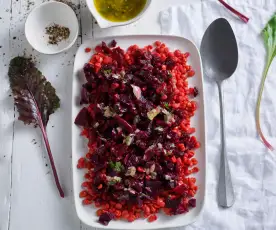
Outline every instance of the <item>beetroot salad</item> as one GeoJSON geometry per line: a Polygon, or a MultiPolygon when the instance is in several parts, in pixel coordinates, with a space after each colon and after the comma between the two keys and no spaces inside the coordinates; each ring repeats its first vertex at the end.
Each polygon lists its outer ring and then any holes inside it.
{"type": "MultiPolygon", "coordinates": [[[[166,215],[174,215],[186,213],[196,205],[195,195],[197,191],[196,179],[190,175],[198,172],[197,161],[193,150],[201,146],[193,134],[196,129],[190,126],[190,120],[195,114],[197,106],[193,98],[199,94],[196,87],[189,87],[187,78],[195,76],[195,72],[187,62],[190,53],[183,53],[179,50],[170,51],[167,46],[159,41],[142,48],[132,44],[127,50],[121,49],[113,39],[108,45],[104,42],[96,47],[92,58],[83,68],[87,82],[82,86],[80,103],[86,105],[79,113],[75,120],[75,124],[83,128],[82,135],[89,140],[88,145],[89,152],[79,159],[77,167],[86,171],[85,177],[82,186],[83,190],[79,195],[83,200],[83,205],[95,205],[98,209],[96,213],[99,217],[99,222],[106,225],[112,220],[123,219],[131,222],[139,218],[147,218],[150,223],[158,218],[156,214],[162,210],[166,215]]],[[[91,48],[87,48],[84,52],[90,52],[91,48]]]]}

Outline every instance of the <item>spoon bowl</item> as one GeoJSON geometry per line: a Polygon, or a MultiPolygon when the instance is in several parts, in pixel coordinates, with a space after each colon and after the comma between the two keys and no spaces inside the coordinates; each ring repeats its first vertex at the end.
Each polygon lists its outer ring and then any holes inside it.
{"type": "Polygon", "coordinates": [[[237,44],[234,33],[228,21],[223,18],[219,18],[212,23],[208,28],[205,33],[202,41],[200,49],[203,63],[203,66],[206,76],[216,81],[222,81],[227,78],[228,78],[235,72],[238,62],[238,49],[237,44]]]}
{"type": "Polygon", "coordinates": [[[204,71],[205,75],[217,83],[219,93],[220,115],[220,123],[221,145],[221,158],[218,187],[218,204],[223,207],[230,207],[234,204],[235,196],[228,162],[225,135],[224,112],[223,105],[222,82],[233,74],[237,68],[238,60],[238,48],[234,33],[230,25],[227,20],[223,18],[219,18],[212,23],[207,29],[203,37],[200,49],[204,71]]]}

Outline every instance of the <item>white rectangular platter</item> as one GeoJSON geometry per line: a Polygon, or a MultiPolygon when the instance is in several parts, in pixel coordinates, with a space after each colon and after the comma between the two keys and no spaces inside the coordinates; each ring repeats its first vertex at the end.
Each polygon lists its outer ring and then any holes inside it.
{"type": "Polygon", "coordinates": [[[205,196],[206,180],[206,148],[205,125],[204,99],[203,84],[203,78],[201,60],[199,52],[195,45],[190,41],[182,37],[154,35],[133,35],[129,36],[121,36],[109,38],[104,38],[101,40],[90,40],[81,45],[76,55],[72,84],[72,157],[73,175],[74,195],[77,214],[81,220],[86,224],[97,228],[114,229],[158,229],[183,226],[194,222],[202,210],[205,196]],[[184,52],[189,52],[190,56],[188,62],[195,71],[196,75],[189,79],[189,86],[192,87],[196,86],[199,90],[199,94],[195,99],[198,105],[198,108],[195,115],[191,121],[191,125],[197,129],[195,135],[201,144],[200,148],[196,150],[196,157],[198,161],[199,172],[195,175],[199,189],[196,196],[198,206],[186,214],[171,216],[167,216],[161,213],[158,216],[157,221],[150,223],[146,220],[140,219],[131,223],[124,221],[111,221],[108,226],[104,226],[97,222],[96,208],[89,206],[83,206],[79,194],[81,190],[81,183],[83,182],[84,170],[80,170],[76,167],[78,159],[86,154],[87,150],[87,144],[84,137],[80,136],[81,129],[74,124],[74,121],[81,108],[79,102],[81,86],[85,81],[83,70],[84,64],[88,62],[93,53],[86,53],[84,49],[88,47],[93,48],[104,40],[107,44],[113,39],[117,40],[117,45],[126,50],[131,45],[136,44],[141,47],[152,44],[157,40],[163,42],[172,50],[178,49],[184,52]]]}

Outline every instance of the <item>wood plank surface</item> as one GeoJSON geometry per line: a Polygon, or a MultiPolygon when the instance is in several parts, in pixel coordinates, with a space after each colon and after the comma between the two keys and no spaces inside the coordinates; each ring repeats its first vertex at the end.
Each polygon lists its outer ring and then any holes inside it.
{"type": "Polygon", "coordinates": [[[153,4],[145,16],[138,21],[130,25],[103,30],[99,28],[86,6],[86,0],[65,0],[75,11],[79,20],[80,30],[79,38],[72,48],[65,52],[55,55],[46,55],[38,53],[28,43],[25,37],[24,30],[25,20],[32,9],[46,0],[0,0],[0,101],[0,230],[93,230],[81,222],[76,215],[72,193],[72,177],[70,133],[71,123],[70,119],[71,103],[69,99],[71,95],[71,83],[70,78],[72,74],[75,54],[82,41],[107,36],[130,34],[160,34],[160,28],[158,22],[158,15],[160,10],[164,9],[170,5],[182,3],[182,0],[153,0],[153,4]],[[49,140],[62,186],[67,197],[61,200],[55,185],[40,130],[29,126],[25,126],[22,122],[17,120],[17,113],[14,109],[13,100],[11,96],[7,74],[10,59],[18,55],[32,56],[38,67],[56,89],[61,101],[61,107],[50,119],[47,129],[49,140]]]}

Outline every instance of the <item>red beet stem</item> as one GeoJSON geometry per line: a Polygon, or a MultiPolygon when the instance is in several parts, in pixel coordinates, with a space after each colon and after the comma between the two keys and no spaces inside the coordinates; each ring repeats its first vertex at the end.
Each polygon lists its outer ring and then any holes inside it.
{"type": "Polygon", "coordinates": [[[249,21],[249,18],[239,12],[232,7],[224,1],[222,0],[217,0],[222,4],[229,10],[236,15],[243,21],[246,23],[249,21]]]}
{"type": "Polygon", "coordinates": [[[54,176],[55,182],[58,189],[59,193],[62,198],[64,198],[64,193],[62,189],[59,181],[58,176],[54,162],[53,156],[51,151],[49,143],[48,138],[46,131],[46,126],[44,126],[41,115],[40,111],[38,107],[37,102],[34,96],[30,90],[29,91],[35,103],[36,110],[38,114],[38,121],[37,121],[43,135],[43,137],[46,147],[48,155],[52,169],[54,176]]]}
{"type": "Polygon", "coordinates": [[[44,127],[40,127],[43,135],[43,137],[46,147],[48,155],[52,169],[56,185],[58,189],[59,193],[62,198],[64,198],[64,193],[61,186],[59,181],[58,176],[54,162],[53,156],[51,151],[47,135],[46,131],[44,127]]]}

